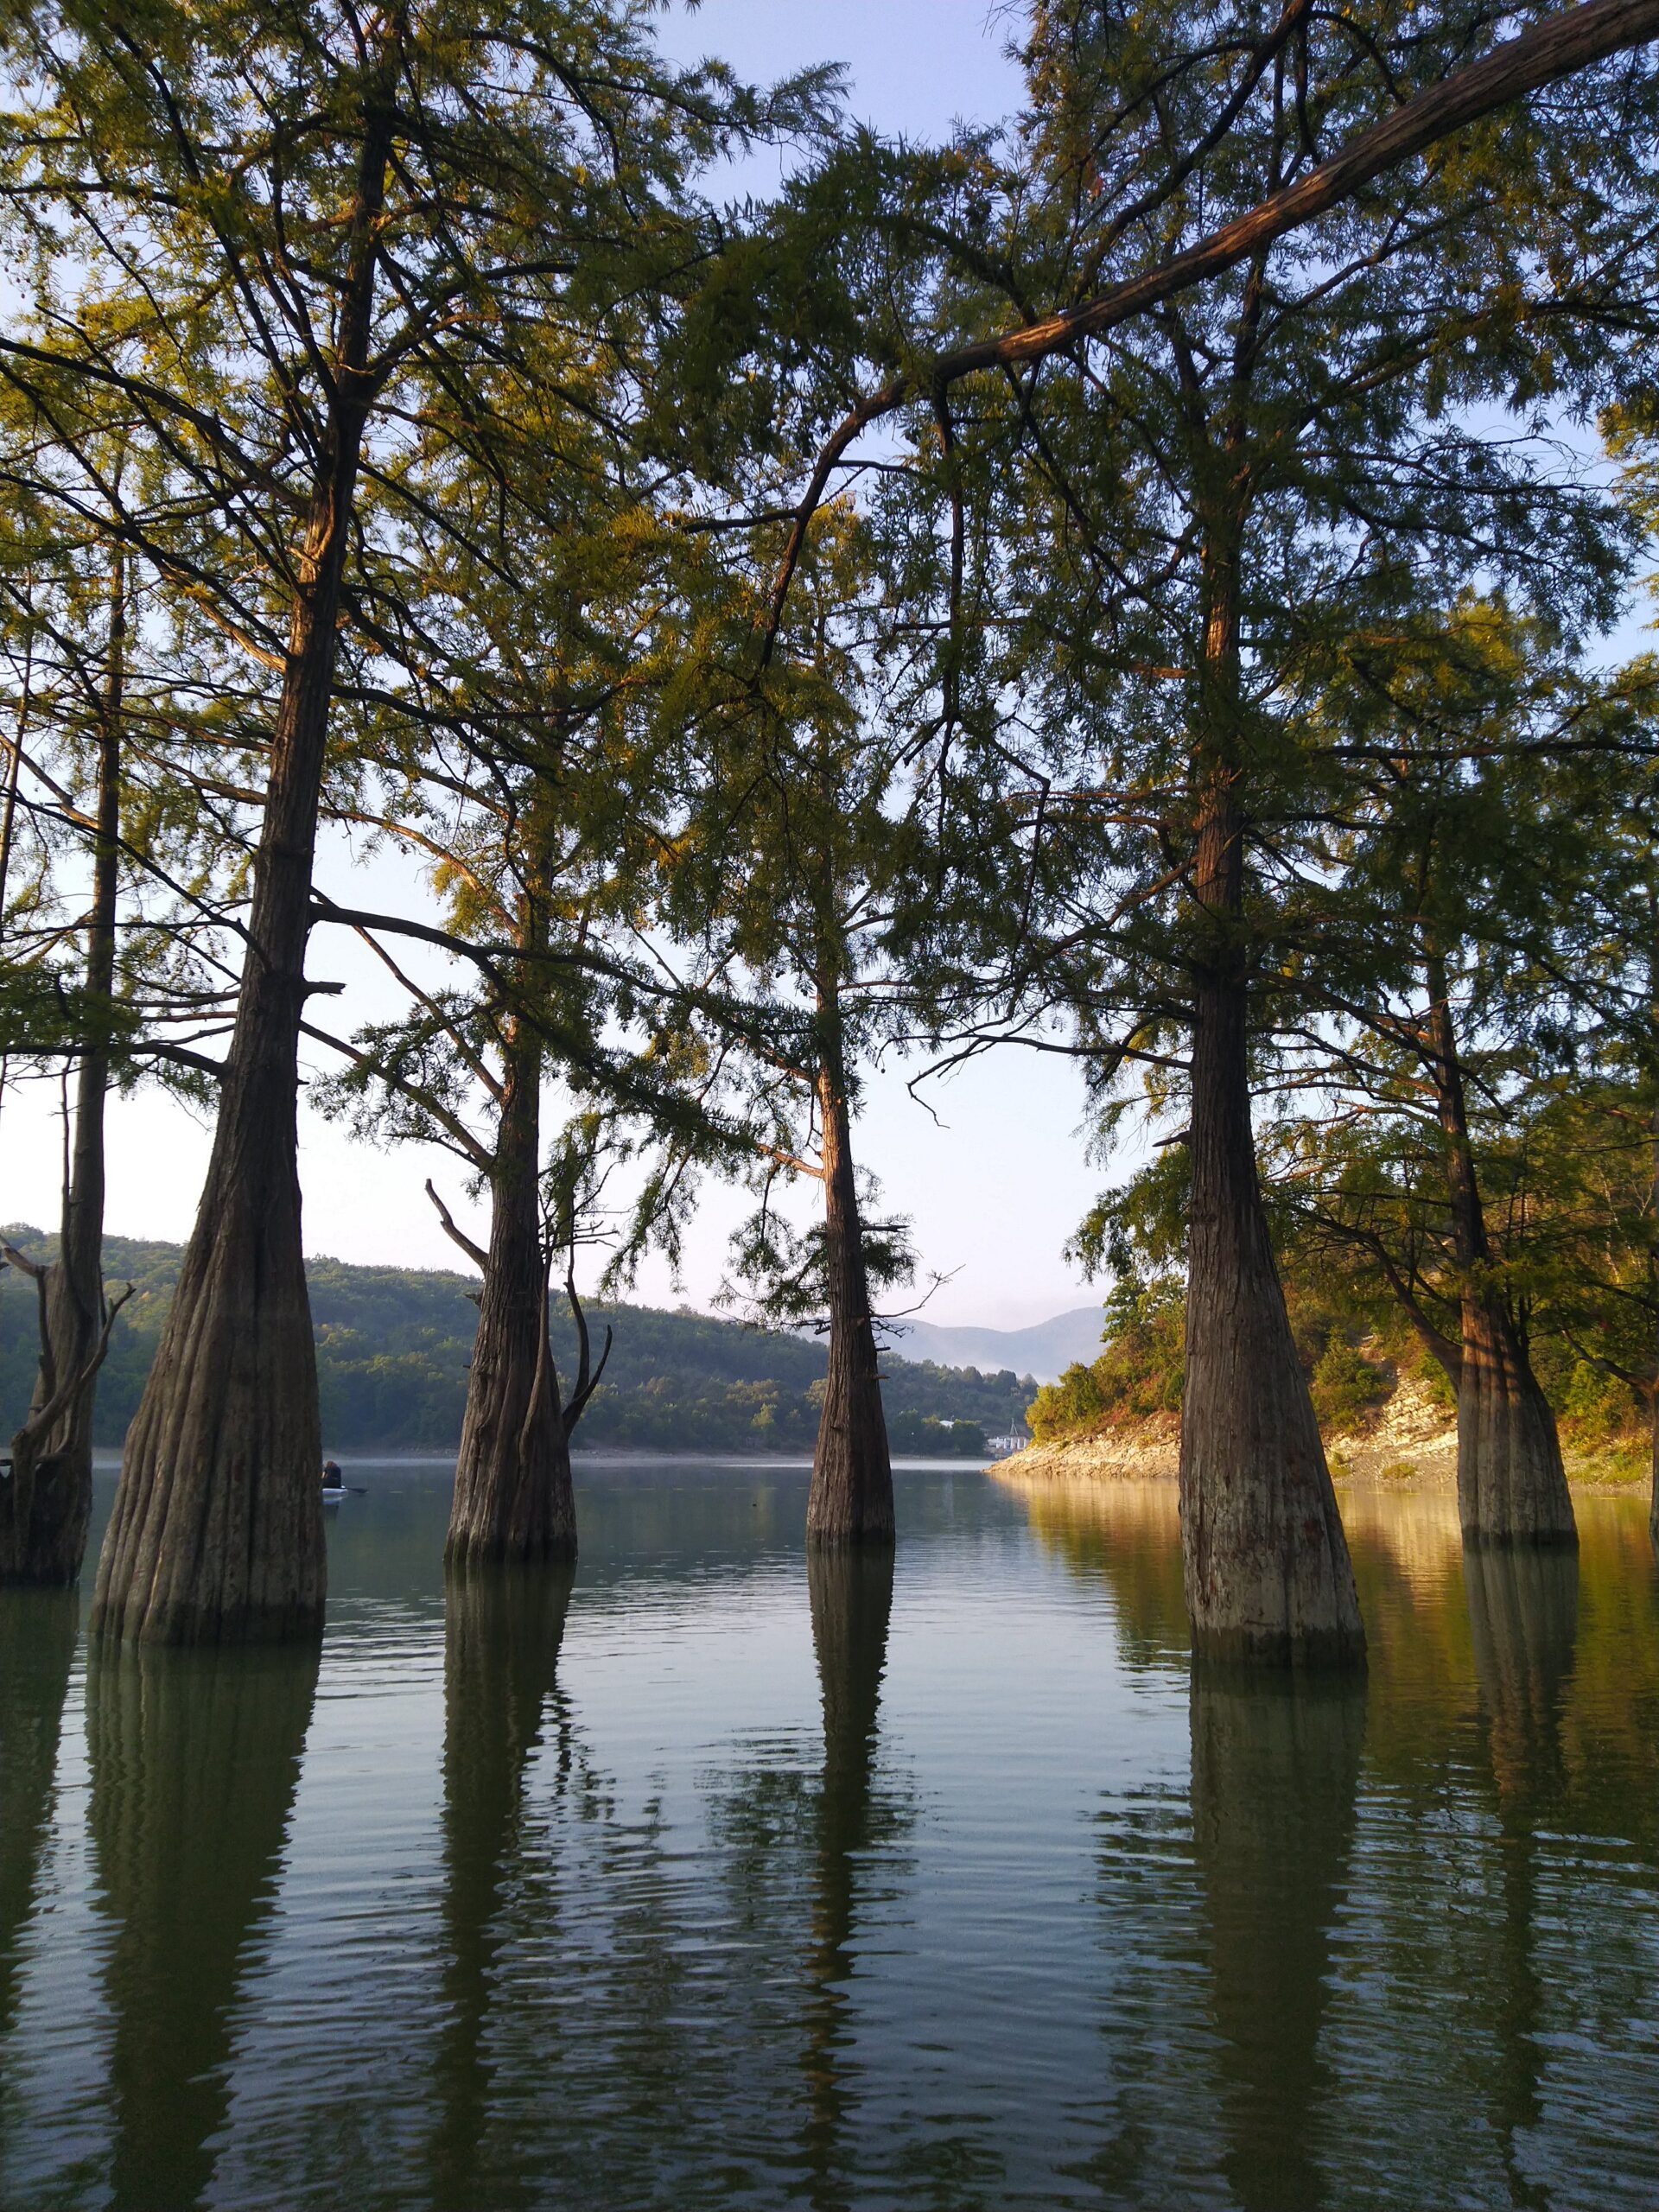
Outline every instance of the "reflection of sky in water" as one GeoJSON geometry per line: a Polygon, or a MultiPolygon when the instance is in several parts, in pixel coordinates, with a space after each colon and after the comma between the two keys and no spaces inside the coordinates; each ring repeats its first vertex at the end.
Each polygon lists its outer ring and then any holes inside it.
{"type": "Polygon", "coordinates": [[[1344,1695],[1188,1678],[1169,1490],[1020,1496],[957,1470],[900,1475],[902,1541],[892,1582],[804,1573],[804,1471],[685,1465],[581,1470],[584,1557],[574,1587],[489,1585],[443,1609],[444,1471],[373,1466],[331,1529],[333,1599],[320,1675],[226,1660],[190,1682],[168,1664],[86,1669],[62,1617],[0,1615],[0,1891],[15,1924],[0,1926],[0,2200],[94,2207],[167,2170],[187,2201],[241,2204],[1650,2204],[1659,2200],[1659,1612],[1640,1501],[1585,1501],[1583,1562],[1465,1565],[1448,1503],[1420,1496],[1344,1499],[1373,1649],[1369,1688],[1344,1695]]]}

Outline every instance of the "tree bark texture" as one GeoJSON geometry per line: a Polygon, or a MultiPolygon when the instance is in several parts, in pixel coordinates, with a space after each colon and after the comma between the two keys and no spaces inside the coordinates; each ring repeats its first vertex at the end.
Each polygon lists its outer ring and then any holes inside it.
{"type": "Polygon", "coordinates": [[[94,1630],[164,1643],[227,1642],[314,1636],[322,1626],[326,1567],[320,1486],[321,1442],[314,1344],[302,1258],[296,1118],[298,1050],[313,863],[354,489],[372,391],[366,366],[375,279],[376,232],[391,153],[390,111],[367,111],[331,397],[293,607],[285,674],[274,729],[243,973],[209,1168],[171,1309],[126,1446],[117,1503],[99,1562],[92,1614],[94,1630]]]}
{"type": "Polygon", "coordinates": [[[92,1503],[92,1432],[105,1312],[101,1262],[105,1183],[105,1118],[110,1071],[108,1023],[113,1008],[120,820],[121,733],[125,631],[125,567],[118,551],[111,576],[108,666],[99,717],[92,896],[88,927],[84,988],[90,1020],[105,1026],[80,1054],[76,1074],[73,1136],[62,1199],[59,1255],[48,1269],[41,1309],[41,1359],[29,1413],[38,1417],[68,1383],[72,1393],[54,1420],[30,1419],[12,1442],[12,1477],[0,1484],[0,1583],[62,1587],[79,1580],[85,1553],[92,1503]]]}
{"type": "Polygon", "coordinates": [[[1256,1168],[1248,1083],[1249,971],[1244,941],[1243,821],[1236,797],[1243,770],[1237,734],[1236,525],[1217,531],[1209,561],[1205,680],[1194,760],[1198,809],[1194,892],[1201,909],[1201,949],[1194,976],[1190,1130],[1191,1172],[1186,1342],[1179,1485],[1185,1592],[1196,1650],[1211,1657],[1325,1664],[1363,1662],[1364,1642],[1352,1568],[1306,1376],[1296,1349],[1270,1243],[1256,1168]]]}
{"type": "Polygon", "coordinates": [[[1319,1430],[1272,1253],[1256,1171],[1247,1082],[1243,986],[1201,981],[1197,996],[1192,1062],[1192,1177],[1185,1374],[1180,1453],[1180,1502],[1186,1598],[1197,1649],[1211,1656],[1346,1663],[1362,1661],[1365,1646],[1351,1565],[1319,1430]]]}
{"type": "Polygon", "coordinates": [[[541,1040],[529,1023],[518,1020],[509,1042],[492,1178],[491,1230],[446,1550],[452,1567],[483,1562],[574,1560],[577,1538],[568,1429],[549,1339],[548,1268],[543,1247],[539,1191],[541,1040]]]}
{"type": "Polygon", "coordinates": [[[807,1538],[810,1546],[892,1545],[895,1537],[891,1466],[850,1140],[850,1120],[838,1051],[826,1055],[817,1080],[821,1121],[829,1321],[829,1360],[807,1514],[807,1538]]]}
{"type": "Polygon", "coordinates": [[[1443,962],[1431,953],[1427,963],[1431,998],[1431,1043],[1438,1109],[1443,1135],[1454,1248],[1461,1284],[1461,1348],[1458,1407],[1458,1486],[1460,1518],[1465,1541],[1573,1545],[1578,1538],[1554,1414],[1532,1371],[1527,1351],[1504,1296],[1492,1283],[1491,1250],[1467,1123],[1463,1078],[1443,962]]]}
{"type": "Polygon", "coordinates": [[[114,2204],[147,2207],[194,2206],[209,2198],[217,2147],[231,2105],[238,1992],[251,1938],[271,1911],[319,1672],[316,1647],[282,1650],[166,1650],[105,1643],[93,1646],[87,1667],[86,1733],[91,1777],[89,1820],[98,1881],[111,1926],[101,1975],[111,2021],[108,2103],[114,2141],[109,2183],[114,2204]]]}

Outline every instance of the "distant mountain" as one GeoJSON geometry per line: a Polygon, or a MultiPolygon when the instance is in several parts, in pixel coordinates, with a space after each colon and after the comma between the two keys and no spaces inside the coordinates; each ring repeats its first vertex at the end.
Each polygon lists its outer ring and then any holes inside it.
{"type": "Polygon", "coordinates": [[[960,1368],[972,1366],[983,1373],[1009,1370],[1042,1382],[1055,1381],[1070,1364],[1091,1363],[1100,1353],[1104,1314],[1098,1303],[1071,1310],[1023,1330],[1009,1331],[934,1324],[918,1319],[902,1325],[904,1334],[895,1333],[888,1350],[901,1359],[960,1368]]]}
{"type": "MultiPolygon", "coordinates": [[[[828,1351],[821,1340],[762,1332],[683,1312],[597,1303],[589,1309],[596,1354],[607,1326],[614,1331],[614,1355],[577,1431],[578,1448],[810,1452],[817,1430],[828,1351]]],[[[450,1272],[354,1266],[315,1257],[307,1262],[325,1444],[329,1450],[453,1450],[459,1438],[476,1314],[475,1280],[450,1272]]],[[[913,1345],[896,1368],[890,1361],[882,1394],[894,1452],[982,1457],[988,1438],[1020,1427],[1033,1394],[1011,1374],[957,1372],[913,1345]]],[[[104,1249],[106,1281],[135,1286],[118,1319],[99,1386],[93,1438],[101,1446],[118,1444],[136,1408],[178,1274],[180,1247],[110,1236],[104,1249]]],[[[10,1268],[0,1269],[0,1448],[23,1418],[39,1348],[34,1286],[10,1268]]],[[[559,1374],[567,1379],[575,1369],[574,1333],[559,1302],[552,1336],[559,1374]]],[[[19,1224],[5,1232],[31,1256],[49,1257],[56,1241],[19,1224]]]]}

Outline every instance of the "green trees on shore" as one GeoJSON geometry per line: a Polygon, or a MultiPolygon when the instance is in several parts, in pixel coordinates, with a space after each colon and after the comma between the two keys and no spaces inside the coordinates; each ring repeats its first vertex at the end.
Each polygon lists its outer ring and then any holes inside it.
{"type": "MultiPolygon", "coordinates": [[[[595,1348],[612,1332],[613,1352],[582,1417],[581,1441],[594,1450],[811,1454],[823,1397],[828,1352],[812,1335],[756,1329],[729,1319],[600,1300],[586,1307],[595,1348]]],[[[311,1256],[307,1280],[316,1340],[321,1425],[327,1449],[340,1458],[381,1452],[455,1453],[467,1411],[470,1362],[480,1323],[476,1279],[457,1273],[355,1266],[311,1256]]],[[[982,1457],[988,1438],[1017,1430],[1037,1386],[1007,1370],[978,1372],[896,1357],[883,1363],[882,1398],[894,1452],[930,1456],[982,1457]]],[[[180,1246],[110,1238],[106,1262],[118,1281],[134,1287],[116,1319],[99,1382],[92,1442],[103,1452],[118,1448],[139,1401],[179,1271],[180,1246]]],[[[35,1377],[35,1287],[26,1274],[0,1274],[0,1426],[9,1433],[22,1418],[35,1377]]],[[[549,1338],[560,1376],[575,1376],[581,1358],[574,1319],[555,1299],[549,1338]]],[[[41,1264],[52,1258],[54,1240],[17,1229],[12,1232],[24,1254],[41,1264]]]]}
{"type": "Polygon", "coordinates": [[[162,1077],[213,1102],[216,1134],[198,1223],[127,1448],[93,1606],[100,1630],[167,1643],[310,1635],[323,1601],[317,1381],[301,1244],[296,1124],[302,1039],[335,1056],[331,1100],[378,1131],[448,1142],[493,1200],[450,1549],[457,1560],[574,1554],[568,1436],[595,1375],[585,1347],[562,1383],[547,1299],[618,1160],[644,1193],[613,1236],[613,1286],[651,1237],[674,1245],[699,1176],[760,1176],[762,1207],[738,1257],[761,1310],[828,1328],[810,1535],[827,1548],[893,1540],[877,1302],[907,1259],[856,1172],[860,1070],[871,1054],[1039,1046],[1084,1063],[1105,1138],[1138,1112],[1170,1147],[1170,1266],[1184,1271],[1182,1504],[1188,1610],[1206,1649],[1294,1660],[1363,1654],[1352,1575],[1281,1274],[1291,1236],[1389,1296],[1458,1389],[1464,1527],[1471,1542],[1571,1542],[1573,1520],[1533,1336],[1571,1338],[1586,1368],[1653,1395],[1654,1222],[1630,1142],[1655,1127],[1652,725],[1645,672],[1610,673],[1605,643],[1643,565],[1652,407],[1659,0],[1592,0],[1551,17],[1310,10],[1043,0],[1019,24],[1027,101],[1009,127],[918,149],[850,132],[824,73],[758,94],[720,68],[671,69],[626,0],[273,9],[249,0],[105,19],[58,4],[5,10],[0,207],[20,279],[0,340],[0,631],[12,717],[0,791],[0,1020],[9,1068],[76,1071],[80,1100],[33,1424],[17,1440],[0,1575],[72,1580],[78,1509],[20,1514],[23,1495],[80,1497],[102,1334],[100,1110],[111,1082],[162,1077]],[[347,1039],[319,1017],[306,953],[319,925],[365,937],[405,994],[405,1014],[347,1039]],[[338,822],[419,857],[435,894],[392,912],[343,906],[315,882],[320,827],[338,822]],[[774,202],[717,207],[717,164],[760,135],[791,148],[774,202]],[[799,1230],[772,1203],[793,1178],[822,1185],[822,1219],[799,1230]],[[1611,1132],[1603,1178],[1584,1171],[1586,1126],[1611,1132]]]}

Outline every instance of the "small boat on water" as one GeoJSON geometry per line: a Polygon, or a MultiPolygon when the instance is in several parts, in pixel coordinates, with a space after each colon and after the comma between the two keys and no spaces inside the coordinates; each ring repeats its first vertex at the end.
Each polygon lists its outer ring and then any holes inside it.
{"type": "Polygon", "coordinates": [[[321,1487],[321,1497],[325,1505],[340,1503],[350,1493],[343,1484],[330,1484],[324,1483],[321,1487]]]}

